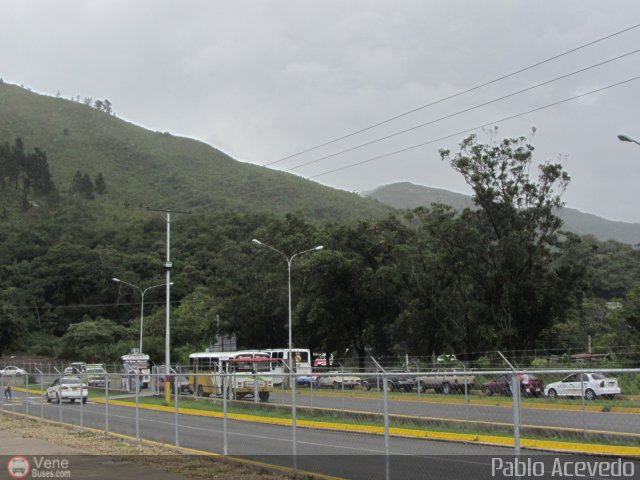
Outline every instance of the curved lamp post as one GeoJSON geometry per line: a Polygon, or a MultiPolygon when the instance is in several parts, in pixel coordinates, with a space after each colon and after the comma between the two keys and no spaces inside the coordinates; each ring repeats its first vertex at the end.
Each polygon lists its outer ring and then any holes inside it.
{"type": "MultiPolygon", "coordinates": [[[[139,349],[139,353],[143,352],[142,348],[143,330],[144,303],[144,296],[147,291],[154,288],[164,286],[167,284],[161,284],[150,286],[143,290],[138,286],[117,278],[113,278],[112,280],[117,283],[121,283],[129,286],[139,291],[141,298],[140,326],[140,334],[139,349]]],[[[173,286],[173,281],[168,284],[173,286]]]]}
{"type": "MultiPolygon", "coordinates": [[[[264,243],[254,238],[252,241],[255,245],[266,247],[281,255],[286,259],[288,267],[288,340],[289,360],[290,370],[296,373],[290,368],[293,366],[292,343],[292,306],[291,283],[291,268],[292,260],[296,257],[306,253],[322,250],[324,246],[317,246],[313,248],[296,253],[290,256],[270,245],[264,243]]],[[[296,453],[297,455],[296,438],[296,387],[297,379],[294,374],[294,380],[291,384],[292,421],[292,435],[294,470],[297,466],[296,453]]]]}
{"type": "Polygon", "coordinates": [[[621,141],[634,143],[640,145],[640,142],[624,134],[620,134],[616,137],[621,141]]]}

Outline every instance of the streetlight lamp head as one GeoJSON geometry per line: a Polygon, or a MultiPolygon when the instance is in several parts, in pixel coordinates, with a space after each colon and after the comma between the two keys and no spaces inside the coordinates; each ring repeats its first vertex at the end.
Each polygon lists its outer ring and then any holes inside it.
{"type": "Polygon", "coordinates": [[[314,249],[318,251],[320,250],[323,250],[323,246],[321,245],[322,246],[318,246],[314,249]]]}
{"type": "Polygon", "coordinates": [[[624,134],[620,134],[616,136],[620,141],[629,142],[633,142],[633,140],[628,136],[624,134]]]}
{"type": "Polygon", "coordinates": [[[116,282],[120,282],[121,281],[117,278],[113,278],[112,281],[116,282]]]}
{"type": "Polygon", "coordinates": [[[262,245],[262,241],[261,243],[260,241],[256,239],[252,239],[252,243],[259,245],[262,245]]]}

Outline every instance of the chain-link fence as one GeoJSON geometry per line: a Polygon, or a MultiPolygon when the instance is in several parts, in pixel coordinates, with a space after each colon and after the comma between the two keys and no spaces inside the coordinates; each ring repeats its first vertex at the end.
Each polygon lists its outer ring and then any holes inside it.
{"type": "MultiPolygon", "coordinates": [[[[228,368],[195,373],[176,366],[167,377],[162,367],[149,372],[109,372],[77,375],[66,374],[56,366],[33,365],[28,371],[0,374],[3,390],[2,409],[192,449],[242,457],[260,457],[301,470],[326,467],[313,464],[313,459],[325,455],[363,455],[387,459],[399,454],[427,455],[443,449],[431,441],[463,442],[468,453],[482,452],[481,445],[493,445],[508,449],[504,452],[519,454],[522,448],[616,455],[640,455],[640,369],[567,369],[515,368],[475,369],[462,364],[411,369],[398,364],[390,368],[377,360],[373,370],[364,372],[333,365],[323,371],[304,375],[285,374],[278,382],[269,371],[255,366],[251,369],[228,368]]],[[[380,479],[393,472],[393,465],[386,464],[380,479]]]]}

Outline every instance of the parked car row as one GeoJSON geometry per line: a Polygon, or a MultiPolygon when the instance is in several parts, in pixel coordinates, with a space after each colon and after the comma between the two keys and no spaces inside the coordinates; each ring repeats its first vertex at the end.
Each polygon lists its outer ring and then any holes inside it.
{"type": "MultiPolygon", "coordinates": [[[[546,385],[542,379],[535,375],[527,373],[518,373],[518,380],[521,397],[580,397],[584,395],[587,401],[599,397],[612,399],[621,392],[617,379],[598,373],[583,373],[570,375],[560,381],[546,385]]],[[[417,388],[421,393],[430,389],[441,394],[463,393],[476,387],[474,375],[462,369],[447,369],[433,370],[429,375],[413,376],[406,371],[396,370],[388,371],[383,377],[387,379],[389,391],[404,391],[409,392],[417,388]]],[[[368,390],[382,390],[383,375],[370,376],[362,378],[338,371],[331,371],[316,377],[306,376],[298,378],[298,385],[309,386],[313,383],[314,388],[352,389],[359,388],[368,390]]],[[[485,396],[501,395],[512,396],[512,374],[503,374],[482,383],[479,387],[485,396]]]]}

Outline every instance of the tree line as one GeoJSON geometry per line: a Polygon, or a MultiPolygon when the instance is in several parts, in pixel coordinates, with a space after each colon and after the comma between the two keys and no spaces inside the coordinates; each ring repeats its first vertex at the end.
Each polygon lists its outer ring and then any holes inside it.
{"type": "MultiPolygon", "coordinates": [[[[542,163],[533,178],[533,148],[524,137],[484,145],[472,135],[461,144],[460,152],[441,151],[441,155],[472,187],[477,208],[458,211],[440,204],[391,215],[381,220],[318,224],[296,214],[281,217],[229,211],[183,217],[172,222],[172,358],[184,361],[190,353],[203,350],[219,334],[235,333],[242,348],[278,347],[287,345],[287,264],[284,257],[250,242],[253,237],[290,255],[321,245],[324,249],[296,257],[292,263],[293,335],[295,345],[344,357],[419,355],[466,352],[470,357],[491,349],[586,349],[589,336],[595,349],[640,344],[640,254],[631,246],[563,233],[556,211],[570,178],[560,164],[542,163]]],[[[30,212],[35,218],[0,228],[0,329],[0,348],[23,348],[35,353],[98,361],[114,360],[138,343],[140,298],[137,291],[112,281],[113,276],[143,288],[164,282],[165,219],[153,214],[135,220],[67,199],[48,215],[30,212]]],[[[161,363],[164,353],[164,298],[160,287],[145,296],[144,350],[161,363]]]]}
{"type": "Polygon", "coordinates": [[[0,144],[0,189],[12,188],[21,192],[24,206],[28,201],[29,195],[51,195],[57,192],[49,168],[46,152],[36,147],[33,151],[29,152],[25,150],[24,144],[21,138],[16,138],[14,143],[5,142],[0,144]]]}

